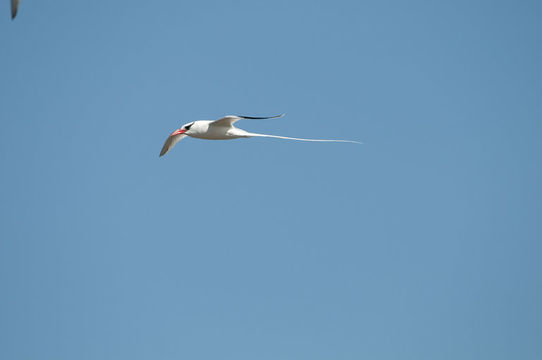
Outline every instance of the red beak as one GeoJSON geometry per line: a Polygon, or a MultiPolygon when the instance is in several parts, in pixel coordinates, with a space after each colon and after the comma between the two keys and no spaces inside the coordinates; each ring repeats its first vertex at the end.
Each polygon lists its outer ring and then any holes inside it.
{"type": "Polygon", "coordinates": [[[182,129],[179,129],[175,130],[173,133],[172,132],[170,136],[173,136],[182,134],[186,132],[187,130],[182,129]]]}

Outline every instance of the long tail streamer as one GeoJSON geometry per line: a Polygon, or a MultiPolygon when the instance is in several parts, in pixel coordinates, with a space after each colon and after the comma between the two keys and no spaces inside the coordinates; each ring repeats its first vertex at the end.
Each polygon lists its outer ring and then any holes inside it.
{"type": "Polygon", "coordinates": [[[254,137],[262,137],[275,138],[282,139],[299,141],[318,142],[336,142],[349,143],[362,144],[361,142],[350,140],[345,140],[323,139],[312,139],[298,138],[281,136],[264,134],[250,133],[249,132],[249,136],[254,137]]]}

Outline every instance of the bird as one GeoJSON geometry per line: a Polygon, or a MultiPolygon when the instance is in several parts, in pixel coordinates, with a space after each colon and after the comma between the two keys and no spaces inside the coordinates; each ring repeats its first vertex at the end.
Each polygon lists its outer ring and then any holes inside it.
{"type": "Polygon", "coordinates": [[[230,115],[223,117],[217,120],[199,120],[187,123],[178,129],[172,132],[166,140],[160,152],[160,157],[164,155],[172,149],[179,141],[188,136],[190,137],[209,140],[226,140],[242,138],[261,137],[274,138],[299,141],[322,142],[333,142],[354,143],[361,144],[360,142],[351,140],[312,139],[298,138],[265,134],[253,133],[237,128],[233,125],[240,120],[257,120],[281,118],[285,114],[275,115],[276,116],[261,117],[230,115]]]}
{"type": "Polygon", "coordinates": [[[21,0],[11,0],[11,18],[12,20],[16,17],[19,4],[21,0]]]}

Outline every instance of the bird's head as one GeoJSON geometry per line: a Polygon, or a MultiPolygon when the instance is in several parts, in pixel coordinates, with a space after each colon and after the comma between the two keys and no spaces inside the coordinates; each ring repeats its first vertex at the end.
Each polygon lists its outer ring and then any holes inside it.
{"type": "Polygon", "coordinates": [[[194,123],[195,122],[191,122],[184,125],[180,128],[174,131],[170,136],[172,136],[184,134],[188,135],[190,134],[187,134],[194,123]]]}

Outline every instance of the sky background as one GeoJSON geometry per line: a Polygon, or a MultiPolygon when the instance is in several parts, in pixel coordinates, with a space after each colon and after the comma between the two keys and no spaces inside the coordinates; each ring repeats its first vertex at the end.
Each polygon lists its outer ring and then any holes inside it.
{"type": "Polygon", "coordinates": [[[51,2],[22,0],[16,20],[9,20],[9,1],[4,0],[0,11],[0,359],[90,359],[377,359],[542,359],[542,139],[542,3],[538,1],[285,1],[88,1],[56,0],[51,2]],[[163,158],[157,157],[167,135],[183,124],[198,119],[216,119],[227,114],[266,116],[285,112],[284,119],[238,122],[245,130],[286,136],[361,140],[364,145],[292,142],[273,139],[222,141],[185,139],[163,158]]]}

